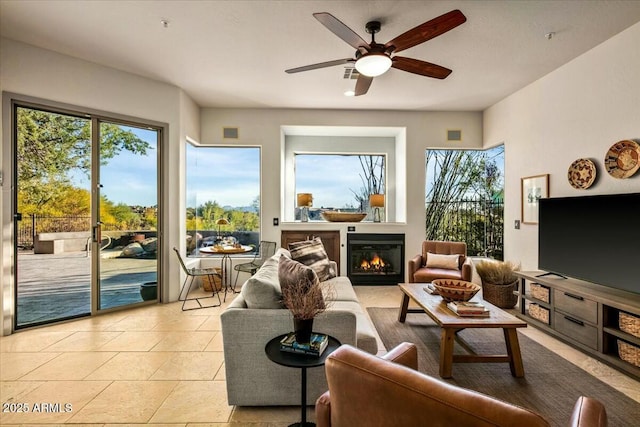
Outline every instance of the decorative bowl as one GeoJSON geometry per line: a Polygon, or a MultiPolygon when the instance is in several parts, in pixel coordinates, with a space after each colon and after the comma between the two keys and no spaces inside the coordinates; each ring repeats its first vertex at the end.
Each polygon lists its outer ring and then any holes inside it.
{"type": "Polygon", "coordinates": [[[478,285],[467,281],[451,279],[437,279],[432,281],[433,286],[437,289],[438,293],[442,296],[443,300],[447,302],[454,301],[468,301],[482,288],[478,285]]]}
{"type": "Polygon", "coordinates": [[[367,215],[367,213],[348,212],[330,211],[322,211],[321,216],[326,220],[330,222],[359,222],[363,220],[367,215]]]}

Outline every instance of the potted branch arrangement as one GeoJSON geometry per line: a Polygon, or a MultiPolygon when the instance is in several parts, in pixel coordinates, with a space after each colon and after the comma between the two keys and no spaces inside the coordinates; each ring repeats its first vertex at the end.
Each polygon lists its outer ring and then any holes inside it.
{"type": "Polygon", "coordinates": [[[307,281],[302,281],[293,286],[287,286],[282,288],[282,300],[285,307],[289,309],[293,317],[294,323],[294,331],[296,335],[296,342],[301,343],[309,343],[313,327],[313,321],[315,317],[323,312],[327,309],[327,304],[323,295],[323,291],[319,281],[316,280],[311,283],[307,281]]]}
{"type": "Polygon", "coordinates": [[[513,308],[517,302],[517,296],[513,292],[517,290],[518,284],[518,278],[514,272],[520,270],[520,265],[509,261],[492,261],[482,261],[477,264],[475,268],[482,281],[483,299],[500,308],[513,308]]]}

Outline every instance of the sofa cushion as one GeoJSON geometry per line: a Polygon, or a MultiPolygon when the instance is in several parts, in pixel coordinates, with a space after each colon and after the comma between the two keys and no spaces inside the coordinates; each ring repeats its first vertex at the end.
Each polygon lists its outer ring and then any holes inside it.
{"type": "MultiPolygon", "coordinates": [[[[317,275],[313,269],[297,261],[281,256],[278,269],[278,275],[283,299],[285,306],[289,307],[288,302],[293,298],[296,300],[311,297],[308,293],[312,286],[319,283],[317,275]]],[[[313,298],[313,304],[308,306],[324,309],[325,305],[322,293],[316,292],[313,298]]]]}
{"type": "Polygon", "coordinates": [[[325,301],[348,301],[357,302],[359,301],[354,290],[353,286],[348,277],[344,276],[338,276],[321,283],[325,301]]]}
{"type": "Polygon", "coordinates": [[[454,270],[459,270],[459,263],[460,255],[456,254],[449,255],[439,254],[429,252],[427,253],[426,266],[428,268],[438,268],[454,270]]]}
{"type": "Polygon", "coordinates": [[[347,311],[355,314],[356,318],[356,331],[357,347],[362,349],[372,354],[376,354],[378,350],[377,335],[367,313],[366,313],[358,302],[346,301],[336,301],[328,307],[328,310],[333,311],[347,311]]]}
{"type": "Polygon", "coordinates": [[[313,239],[297,242],[293,242],[289,244],[289,249],[292,259],[296,260],[314,269],[320,281],[325,281],[336,276],[336,272],[330,262],[327,254],[320,238],[317,237],[313,239]]]}
{"type": "Polygon", "coordinates": [[[279,258],[274,255],[266,260],[257,272],[246,281],[242,287],[241,294],[246,303],[248,309],[266,309],[283,308],[281,290],[278,277],[279,258]]]}

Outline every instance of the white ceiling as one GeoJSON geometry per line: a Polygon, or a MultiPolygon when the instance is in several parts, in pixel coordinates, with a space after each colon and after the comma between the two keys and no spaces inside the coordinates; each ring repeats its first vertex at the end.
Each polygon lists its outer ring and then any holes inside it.
{"type": "Polygon", "coordinates": [[[201,107],[218,107],[455,110],[482,110],[640,21],[640,1],[292,1],[62,1],[0,0],[0,32],[2,36],[175,85],[184,89],[201,107]],[[375,79],[368,93],[360,97],[345,97],[344,67],[340,66],[288,75],[284,69],[353,56],[355,51],[312,17],[313,12],[330,12],[369,42],[370,36],[363,30],[367,21],[380,19],[383,28],[375,40],[383,43],[420,24],[453,9],[459,9],[467,16],[467,22],[439,37],[407,50],[402,55],[435,63],[454,70],[446,80],[439,80],[415,75],[394,69],[375,79]],[[550,32],[556,33],[549,41],[544,35],[550,32]],[[169,20],[168,28],[163,27],[161,19],[169,20]]]}

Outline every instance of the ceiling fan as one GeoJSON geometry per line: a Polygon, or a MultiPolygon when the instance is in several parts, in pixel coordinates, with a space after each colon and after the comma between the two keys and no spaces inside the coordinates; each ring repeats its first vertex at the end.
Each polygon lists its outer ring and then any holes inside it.
{"type": "Polygon", "coordinates": [[[441,79],[445,78],[453,71],[444,67],[416,59],[394,55],[399,52],[417,45],[436,37],[464,23],[467,19],[460,10],[453,10],[420,25],[398,36],[385,44],[380,44],[375,41],[375,34],[380,31],[381,25],[380,21],[371,21],[366,24],[366,30],[371,36],[371,42],[367,43],[360,36],[339,20],[327,12],[316,13],[312,14],[316,19],[337,36],[356,49],[355,58],[346,58],[309,65],[285,70],[288,74],[351,63],[355,63],[355,67],[359,74],[355,90],[355,96],[366,94],[374,78],[384,73],[390,68],[394,68],[420,75],[441,79]]]}

